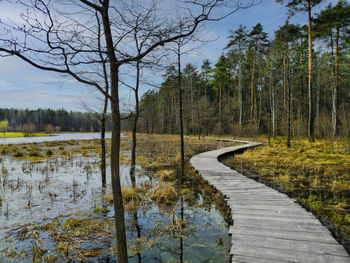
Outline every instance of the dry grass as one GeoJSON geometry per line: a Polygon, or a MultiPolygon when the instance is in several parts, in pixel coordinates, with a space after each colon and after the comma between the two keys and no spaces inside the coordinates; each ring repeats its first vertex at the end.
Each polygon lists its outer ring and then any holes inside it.
{"type": "Polygon", "coordinates": [[[324,218],[325,222],[329,222],[338,229],[338,234],[345,243],[350,243],[350,155],[343,152],[344,146],[339,142],[337,147],[330,147],[329,141],[321,140],[311,143],[306,140],[294,140],[290,148],[286,147],[285,139],[281,138],[272,140],[271,146],[264,146],[249,150],[242,154],[226,160],[225,163],[243,172],[260,175],[272,184],[275,184],[281,190],[286,192],[307,206],[316,213],[324,218]]]}
{"type": "MultiPolygon", "coordinates": [[[[5,133],[0,133],[0,138],[12,138],[25,137],[25,134],[21,132],[7,132],[4,134],[5,133]]],[[[34,132],[33,137],[44,136],[48,136],[48,134],[42,133],[35,133],[34,132]]]]}

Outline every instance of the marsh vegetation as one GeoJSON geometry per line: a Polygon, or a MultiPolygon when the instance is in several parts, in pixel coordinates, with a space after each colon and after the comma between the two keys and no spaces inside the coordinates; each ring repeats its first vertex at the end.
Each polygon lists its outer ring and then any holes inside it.
{"type": "MultiPolygon", "coordinates": [[[[110,174],[107,175],[107,186],[104,190],[101,186],[99,154],[101,150],[98,140],[79,141],[72,140],[13,145],[1,145],[0,245],[2,253],[18,262],[60,262],[64,261],[79,262],[115,262],[116,247],[115,240],[113,200],[110,184],[110,174]]],[[[134,182],[129,176],[131,139],[125,136],[122,141],[122,154],[120,162],[122,190],[125,211],[129,262],[178,262],[181,256],[186,262],[226,262],[228,246],[227,226],[230,218],[221,195],[215,192],[201,180],[200,176],[192,171],[186,163],[185,175],[181,176],[178,162],[180,155],[178,150],[179,139],[174,136],[140,135],[139,140],[134,182]]],[[[186,156],[230,144],[208,140],[186,139],[186,156]]],[[[108,139],[107,148],[111,148],[108,139]]]]}
{"type": "Polygon", "coordinates": [[[250,150],[248,150],[242,154],[238,154],[225,160],[225,164],[244,174],[283,192],[294,198],[305,207],[310,210],[329,228],[340,243],[344,245],[348,252],[350,251],[350,168],[349,145],[341,140],[336,141],[328,140],[316,140],[313,144],[304,139],[294,139],[291,147],[287,147],[285,143],[286,139],[282,137],[276,137],[271,142],[271,144],[250,150]]]}

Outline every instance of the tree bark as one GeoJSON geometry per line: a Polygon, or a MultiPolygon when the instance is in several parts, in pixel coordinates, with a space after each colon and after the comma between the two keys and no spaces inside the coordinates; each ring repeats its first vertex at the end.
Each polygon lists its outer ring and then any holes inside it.
{"type": "Polygon", "coordinates": [[[114,51],[114,45],[110,26],[108,10],[109,6],[109,1],[107,0],[103,3],[103,11],[101,12],[108,57],[110,66],[111,101],[112,115],[112,135],[111,158],[111,173],[112,189],[114,205],[114,213],[115,221],[118,257],[118,263],[128,263],[127,245],[125,227],[124,210],[123,203],[120,180],[119,160],[120,156],[120,116],[118,87],[119,77],[119,67],[114,51]]]}
{"type": "Polygon", "coordinates": [[[272,136],[275,137],[276,133],[275,116],[275,93],[273,84],[272,73],[271,73],[270,77],[270,81],[271,97],[271,114],[272,130],[272,136]]]}
{"type": "Polygon", "coordinates": [[[181,75],[181,51],[180,46],[178,46],[177,55],[178,62],[177,60],[178,68],[178,80],[179,98],[179,112],[180,126],[181,152],[181,162],[184,163],[184,158],[185,160],[184,153],[184,140],[183,121],[183,108],[182,93],[182,89],[181,84],[182,86],[181,75]]]}
{"type": "Polygon", "coordinates": [[[337,100],[338,80],[338,59],[339,53],[338,55],[339,49],[339,27],[337,27],[336,30],[336,40],[335,51],[335,55],[334,78],[334,82],[332,90],[332,135],[333,139],[336,135],[337,131],[337,100]]]}
{"type": "Polygon", "coordinates": [[[308,115],[308,130],[309,140],[310,142],[314,142],[314,117],[313,100],[312,79],[312,46],[311,25],[311,0],[308,0],[308,32],[309,46],[308,57],[309,55],[308,64],[308,98],[309,102],[308,115]]]}
{"type": "Polygon", "coordinates": [[[139,88],[140,70],[140,62],[141,61],[137,60],[136,65],[136,84],[134,92],[135,94],[135,100],[136,102],[135,107],[135,111],[133,120],[132,135],[132,144],[131,161],[130,174],[133,188],[134,187],[136,186],[135,170],[136,162],[136,155],[137,137],[136,139],[137,133],[137,124],[139,116],[139,99],[138,92],[139,88]]]}
{"type": "Polygon", "coordinates": [[[287,54],[285,52],[283,59],[283,106],[284,112],[286,109],[286,104],[287,88],[287,60],[286,62],[287,58],[287,54]]]}
{"type": "Polygon", "coordinates": [[[204,133],[203,137],[207,135],[208,135],[207,132],[206,124],[207,120],[207,110],[208,112],[207,105],[207,85],[208,81],[206,77],[205,89],[204,93],[205,107],[203,114],[204,128],[203,135],[204,133]]]}
{"type": "Polygon", "coordinates": [[[106,147],[105,136],[107,111],[108,107],[108,102],[109,84],[107,70],[106,63],[104,59],[104,56],[102,52],[101,43],[101,25],[99,17],[96,10],[96,16],[98,23],[98,40],[97,38],[98,44],[99,56],[102,62],[102,66],[105,85],[105,89],[106,93],[104,100],[104,106],[101,119],[101,137],[100,141],[101,147],[101,170],[102,188],[106,188],[106,147]]]}
{"type": "Polygon", "coordinates": [[[288,98],[287,99],[288,106],[287,117],[287,147],[290,147],[291,145],[291,87],[289,81],[288,82],[286,77],[287,94],[288,98]]]}
{"type": "Polygon", "coordinates": [[[218,132],[220,136],[221,134],[222,114],[222,83],[220,83],[219,92],[219,117],[218,115],[219,119],[219,128],[218,132]]]}
{"type": "Polygon", "coordinates": [[[100,141],[101,145],[101,171],[102,187],[105,188],[106,186],[106,152],[105,133],[106,116],[108,104],[108,97],[105,97],[104,107],[103,111],[103,115],[101,121],[101,137],[100,141]]]}
{"type": "Polygon", "coordinates": [[[254,116],[254,99],[255,93],[254,95],[255,85],[255,74],[256,58],[256,52],[255,50],[253,61],[252,75],[251,82],[251,97],[250,99],[251,103],[250,116],[250,120],[253,120],[254,116]]]}
{"type": "Polygon", "coordinates": [[[240,58],[239,70],[238,79],[238,90],[239,108],[239,122],[240,136],[242,136],[242,131],[243,113],[243,98],[242,100],[243,94],[241,85],[242,73],[242,66],[241,55],[240,58]]]}

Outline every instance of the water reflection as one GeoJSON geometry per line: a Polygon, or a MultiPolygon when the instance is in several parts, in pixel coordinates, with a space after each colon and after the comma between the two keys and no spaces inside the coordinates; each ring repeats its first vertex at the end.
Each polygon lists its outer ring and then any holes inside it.
{"type": "MultiPolygon", "coordinates": [[[[8,171],[8,175],[2,178],[0,183],[3,188],[3,200],[0,206],[0,247],[3,248],[15,245],[18,251],[30,251],[16,262],[32,262],[31,247],[40,239],[40,247],[48,253],[59,254],[65,247],[59,250],[60,242],[56,240],[57,235],[69,239],[68,233],[75,233],[71,241],[77,249],[78,253],[70,248],[67,254],[71,258],[71,262],[79,261],[79,254],[90,255],[84,258],[84,262],[116,262],[111,249],[115,246],[112,223],[114,214],[112,205],[105,196],[110,195],[110,175],[108,174],[107,188],[102,190],[100,182],[99,158],[97,154],[94,158],[81,156],[56,158],[36,162],[3,158],[2,164],[8,171]],[[82,240],[79,231],[85,235],[83,227],[91,225],[91,229],[82,240]],[[102,221],[103,227],[95,233],[95,225],[102,221]],[[54,231],[49,230],[49,226],[55,226],[54,231]]],[[[155,188],[161,183],[156,175],[160,171],[136,169],[135,180],[130,177],[129,166],[121,165],[121,176],[123,188],[127,191],[134,188],[137,193],[130,191],[130,201],[125,203],[130,262],[226,262],[226,253],[227,247],[218,245],[218,240],[224,240],[228,243],[227,227],[221,213],[215,206],[213,199],[191,173],[188,167],[172,167],[176,172],[174,178],[169,179],[180,194],[171,202],[157,202],[150,197],[155,188]]],[[[59,262],[67,261],[68,256],[60,253],[59,262]]]]}

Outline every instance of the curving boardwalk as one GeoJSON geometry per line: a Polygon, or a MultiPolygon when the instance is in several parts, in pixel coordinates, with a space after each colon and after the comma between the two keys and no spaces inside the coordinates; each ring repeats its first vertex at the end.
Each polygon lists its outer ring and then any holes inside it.
{"type": "Polygon", "coordinates": [[[319,222],[312,213],[308,212],[286,195],[253,180],[231,169],[218,161],[219,157],[251,147],[260,145],[259,143],[244,141],[236,141],[244,144],[202,153],[191,158],[191,165],[205,180],[223,194],[231,210],[234,223],[230,228],[229,232],[232,238],[231,247],[232,262],[264,263],[269,262],[273,263],[284,262],[327,263],[350,263],[350,258],[345,250],[332,236],[328,229],[319,222]]]}

